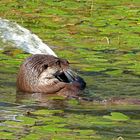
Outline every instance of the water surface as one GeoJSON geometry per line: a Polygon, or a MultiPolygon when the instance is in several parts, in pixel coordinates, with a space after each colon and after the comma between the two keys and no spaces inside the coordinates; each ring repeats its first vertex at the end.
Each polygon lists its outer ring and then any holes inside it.
{"type": "Polygon", "coordinates": [[[107,1],[83,1],[70,0],[50,1],[17,1],[1,0],[0,16],[16,22],[35,33],[46,43],[51,46],[58,56],[66,58],[71,62],[77,62],[71,66],[84,78],[87,83],[87,87],[83,96],[94,99],[93,101],[70,99],[67,100],[62,97],[37,94],[24,95],[20,94],[16,94],[16,75],[21,62],[30,55],[20,50],[13,48],[10,43],[5,42],[5,43],[0,42],[0,46],[4,48],[0,53],[0,135],[1,139],[42,140],[47,139],[52,140],[56,139],[57,140],[87,140],[93,139],[110,140],[140,140],[140,112],[139,108],[140,90],[140,62],[139,23],[140,12],[139,9],[140,3],[136,0],[131,1],[129,0],[124,1],[120,0],[115,2],[111,0],[107,1]]]}

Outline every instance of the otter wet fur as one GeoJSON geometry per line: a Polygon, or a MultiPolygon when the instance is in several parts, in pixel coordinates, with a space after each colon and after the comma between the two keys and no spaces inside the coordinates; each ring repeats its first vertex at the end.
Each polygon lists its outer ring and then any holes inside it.
{"type": "Polygon", "coordinates": [[[67,60],[55,57],[51,55],[37,54],[36,54],[26,59],[20,67],[17,77],[17,91],[32,93],[36,92],[37,93],[48,93],[48,94],[52,93],[56,93],[60,95],[69,96],[78,95],[79,92],[85,88],[86,84],[83,79],[72,71],[69,67],[69,63],[67,60]]]}

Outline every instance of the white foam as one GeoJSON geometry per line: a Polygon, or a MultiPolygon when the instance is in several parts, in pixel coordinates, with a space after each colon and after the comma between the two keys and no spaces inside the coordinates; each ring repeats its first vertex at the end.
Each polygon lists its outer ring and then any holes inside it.
{"type": "Polygon", "coordinates": [[[43,43],[41,39],[36,35],[31,33],[30,31],[14,22],[12,22],[8,20],[0,18],[0,36],[4,42],[8,41],[13,43],[15,44],[17,48],[24,50],[26,52],[33,54],[47,54],[55,56],[57,56],[53,51],[47,44],[43,43]]]}

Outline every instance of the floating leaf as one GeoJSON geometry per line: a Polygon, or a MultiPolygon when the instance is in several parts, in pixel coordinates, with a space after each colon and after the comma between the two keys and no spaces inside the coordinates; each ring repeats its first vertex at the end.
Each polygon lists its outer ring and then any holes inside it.
{"type": "Polygon", "coordinates": [[[48,115],[57,113],[61,113],[60,114],[64,112],[61,110],[45,110],[41,109],[43,110],[38,110],[33,113],[33,114],[40,115],[48,115]]]}
{"type": "Polygon", "coordinates": [[[116,112],[112,112],[110,116],[103,116],[103,118],[109,119],[113,121],[125,121],[129,120],[129,117],[123,114],[124,113],[116,112]]]}
{"type": "Polygon", "coordinates": [[[15,139],[15,135],[14,137],[13,133],[7,132],[0,132],[0,139],[3,140],[1,139],[5,140],[3,139],[9,139],[10,140],[15,139]]]}

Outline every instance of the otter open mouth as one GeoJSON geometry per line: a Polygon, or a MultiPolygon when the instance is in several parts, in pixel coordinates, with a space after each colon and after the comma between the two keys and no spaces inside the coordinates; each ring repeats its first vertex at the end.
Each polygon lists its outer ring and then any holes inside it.
{"type": "Polygon", "coordinates": [[[58,80],[64,82],[69,83],[75,81],[76,77],[76,74],[73,73],[72,70],[68,70],[63,72],[62,72],[55,76],[58,80]]]}
{"type": "Polygon", "coordinates": [[[79,83],[80,87],[81,90],[85,88],[86,86],[86,82],[82,79],[84,78],[82,78],[76,74],[76,73],[69,69],[66,71],[64,71],[60,73],[55,76],[58,80],[62,82],[69,83],[74,82],[74,81],[79,83]]]}

